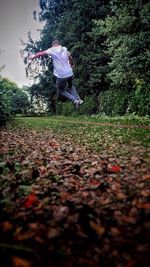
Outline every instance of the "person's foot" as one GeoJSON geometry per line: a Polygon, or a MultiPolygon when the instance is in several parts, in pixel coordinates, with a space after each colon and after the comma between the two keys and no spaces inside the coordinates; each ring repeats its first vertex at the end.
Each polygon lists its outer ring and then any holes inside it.
{"type": "Polygon", "coordinates": [[[82,104],[83,102],[83,100],[81,99],[79,99],[79,104],[82,104]]]}
{"type": "Polygon", "coordinates": [[[78,109],[79,104],[79,100],[74,100],[73,103],[74,104],[76,109],[78,109]]]}

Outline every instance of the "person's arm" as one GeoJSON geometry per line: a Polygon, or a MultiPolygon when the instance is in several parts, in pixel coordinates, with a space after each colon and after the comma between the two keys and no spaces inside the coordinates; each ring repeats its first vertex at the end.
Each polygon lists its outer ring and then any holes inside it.
{"type": "Polygon", "coordinates": [[[31,55],[27,58],[31,60],[32,60],[41,56],[47,55],[47,52],[46,51],[42,51],[40,52],[35,53],[37,54],[31,55]]]}
{"type": "Polygon", "coordinates": [[[69,51],[68,53],[68,57],[69,63],[71,67],[74,67],[75,64],[73,58],[70,53],[69,51]]]}

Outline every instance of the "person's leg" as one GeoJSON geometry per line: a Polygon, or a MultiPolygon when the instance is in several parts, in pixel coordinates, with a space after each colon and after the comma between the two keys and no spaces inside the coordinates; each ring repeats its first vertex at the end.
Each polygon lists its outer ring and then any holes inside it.
{"type": "Polygon", "coordinates": [[[80,101],[80,104],[83,103],[83,99],[82,101],[80,97],[78,94],[74,85],[73,84],[73,75],[71,78],[70,76],[67,80],[68,87],[69,93],[75,97],[76,99],[80,101]]]}
{"type": "Polygon", "coordinates": [[[76,99],[76,97],[75,97],[71,94],[65,90],[66,82],[67,82],[67,78],[57,78],[57,91],[58,95],[64,96],[65,97],[71,101],[74,102],[76,99]]]}
{"type": "Polygon", "coordinates": [[[70,93],[78,99],[80,99],[80,97],[77,92],[75,86],[72,86],[71,90],[69,90],[70,93]]]}
{"type": "Polygon", "coordinates": [[[61,92],[61,95],[74,102],[76,100],[77,100],[74,96],[65,90],[61,92]]]}

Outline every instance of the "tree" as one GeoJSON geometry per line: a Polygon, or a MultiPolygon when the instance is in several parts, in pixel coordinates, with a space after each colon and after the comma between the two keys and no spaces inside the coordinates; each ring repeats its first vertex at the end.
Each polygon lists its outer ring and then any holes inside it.
{"type": "MultiPolygon", "coordinates": [[[[108,56],[103,52],[103,47],[101,38],[94,38],[91,34],[94,23],[93,20],[99,18],[104,19],[107,15],[109,11],[109,1],[101,2],[97,0],[89,0],[88,2],[83,0],[60,0],[56,1],[46,1],[46,6],[44,0],[44,6],[42,3],[42,10],[40,14],[40,19],[45,21],[46,23],[42,32],[41,33],[41,41],[33,43],[31,36],[29,36],[29,41],[26,47],[27,51],[37,52],[38,51],[47,49],[51,44],[52,40],[59,39],[63,45],[67,46],[73,55],[76,64],[74,70],[75,82],[77,86],[79,92],[82,97],[93,94],[98,95],[101,89],[108,87],[108,82],[106,77],[108,56]]],[[[43,73],[47,80],[49,75],[49,94],[52,89],[53,92],[53,85],[51,88],[52,80],[52,75],[48,74],[51,72],[51,68],[49,67],[47,72],[43,73]]],[[[41,86],[42,84],[42,78],[41,80],[41,86]]],[[[43,87],[44,89],[44,82],[43,87]]],[[[41,92],[42,95],[42,89],[41,92]]]]}
{"type": "Polygon", "coordinates": [[[109,71],[107,76],[111,83],[111,87],[120,90],[125,90],[128,92],[133,92],[132,98],[130,102],[128,111],[133,112],[137,112],[142,115],[148,114],[149,106],[148,102],[150,101],[149,84],[150,54],[149,50],[150,34],[149,36],[150,28],[149,18],[150,7],[150,3],[147,1],[136,1],[131,0],[125,5],[123,0],[117,1],[113,0],[110,1],[111,7],[111,13],[103,20],[99,20],[95,21],[95,26],[93,32],[95,38],[103,35],[105,39],[104,40],[106,47],[105,52],[110,58],[109,67],[109,71]]]}
{"type": "Polygon", "coordinates": [[[127,88],[133,88],[136,84],[136,80],[139,79],[146,83],[148,82],[149,70],[150,65],[149,48],[149,40],[150,42],[149,32],[150,28],[149,23],[149,19],[150,3],[142,3],[142,1],[137,1],[137,5],[135,5],[135,1],[131,0],[125,6],[123,1],[119,1],[118,6],[115,1],[110,1],[115,3],[115,7],[111,10],[114,12],[104,20],[97,20],[95,28],[95,34],[98,36],[102,34],[107,37],[106,41],[107,53],[110,56],[111,60],[109,64],[110,70],[108,76],[111,80],[112,85],[127,88]]]}
{"type": "MultiPolygon", "coordinates": [[[[54,39],[59,39],[62,44],[68,47],[74,58],[75,62],[74,74],[75,78],[75,83],[82,98],[86,96],[95,96],[96,101],[98,99],[98,95],[106,91],[112,90],[124,90],[126,94],[130,93],[131,98],[121,113],[122,115],[128,108],[128,112],[137,112],[143,114],[147,114],[148,108],[148,103],[146,102],[149,97],[148,76],[149,78],[149,37],[149,13],[150,5],[148,1],[143,0],[130,0],[125,4],[123,0],[105,0],[107,1],[91,0],[87,1],[81,0],[42,0],[43,5],[40,14],[40,19],[45,21],[45,26],[41,33],[41,40],[34,43],[30,35],[29,41],[26,47],[26,51],[35,52],[47,49],[54,39]]],[[[43,95],[46,89],[52,97],[53,91],[51,69],[48,65],[48,69],[43,73],[44,79],[40,78],[40,90],[39,94],[43,95]],[[49,86],[45,85],[45,80],[49,81],[49,86]]],[[[121,95],[119,91],[119,99],[121,95]]],[[[43,60],[43,65],[46,63],[43,60]]],[[[97,106],[100,104],[97,102],[97,106]]]]}
{"type": "MultiPolygon", "coordinates": [[[[4,63],[1,67],[0,65],[0,74],[1,72],[5,67],[5,65],[4,63]]],[[[0,49],[0,55],[2,53],[2,49],[0,49]]]]}
{"type": "Polygon", "coordinates": [[[27,94],[20,89],[14,82],[12,82],[8,79],[0,77],[0,116],[2,124],[9,119],[12,114],[21,113],[21,114],[27,111],[27,110],[29,106],[29,102],[27,94]]]}
{"type": "Polygon", "coordinates": [[[16,89],[18,90],[13,90],[13,92],[11,98],[11,113],[14,114],[22,114],[27,113],[29,106],[30,106],[29,101],[27,94],[20,89],[16,89]]]}

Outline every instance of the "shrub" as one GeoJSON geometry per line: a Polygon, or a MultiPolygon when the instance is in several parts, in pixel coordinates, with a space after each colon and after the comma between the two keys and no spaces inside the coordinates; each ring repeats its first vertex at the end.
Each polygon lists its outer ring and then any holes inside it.
{"type": "Polygon", "coordinates": [[[58,102],[56,108],[56,114],[58,115],[69,116],[75,114],[75,110],[73,104],[71,102],[65,101],[67,102],[58,102]]]}
{"type": "Polygon", "coordinates": [[[111,116],[130,114],[134,113],[135,114],[144,116],[149,114],[150,106],[149,108],[150,98],[150,91],[146,88],[140,87],[142,86],[137,86],[134,90],[130,91],[121,89],[115,90],[117,89],[113,89],[101,92],[99,95],[99,113],[107,115],[113,115],[111,116]]]}
{"type": "Polygon", "coordinates": [[[84,100],[83,104],[79,107],[78,112],[80,115],[86,114],[90,114],[90,115],[94,113],[96,113],[97,109],[97,104],[96,97],[94,96],[86,96],[84,99],[84,100]]]}
{"type": "Polygon", "coordinates": [[[110,115],[122,115],[126,114],[129,104],[130,99],[132,96],[132,92],[129,92],[121,90],[111,89],[112,90],[102,91],[99,95],[99,112],[103,114],[110,115]]]}
{"type": "Polygon", "coordinates": [[[134,91],[133,96],[129,104],[128,111],[129,109],[129,113],[135,112],[134,113],[139,115],[142,116],[146,115],[150,115],[150,90],[149,85],[145,83],[142,79],[137,79],[135,80],[134,91]]]}
{"type": "Polygon", "coordinates": [[[74,105],[70,102],[67,102],[63,104],[62,113],[61,115],[68,116],[73,115],[75,113],[75,109],[74,105]]]}

